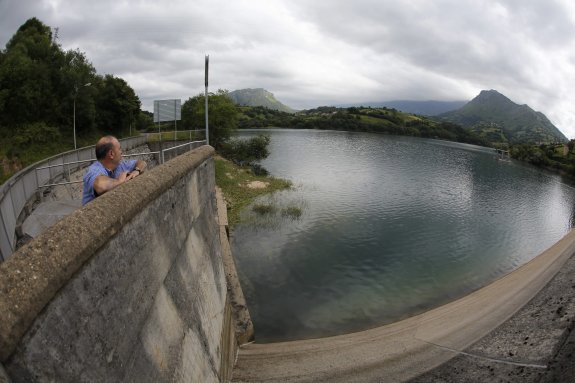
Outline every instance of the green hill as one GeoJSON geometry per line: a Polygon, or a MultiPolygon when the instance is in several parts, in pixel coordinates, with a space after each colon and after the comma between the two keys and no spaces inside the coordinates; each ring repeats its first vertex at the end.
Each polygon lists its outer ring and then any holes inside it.
{"type": "Polygon", "coordinates": [[[228,95],[237,105],[244,106],[262,106],[269,109],[281,111],[294,114],[295,110],[283,104],[275,98],[273,94],[261,88],[255,89],[244,89],[232,91],[228,95]]]}
{"type": "Polygon", "coordinates": [[[535,111],[526,105],[518,105],[503,95],[494,90],[484,90],[475,98],[459,109],[439,115],[439,119],[459,124],[467,128],[492,142],[515,144],[522,143],[541,143],[565,142],[569,140],[547,118],[544,114],[535,111]]]}

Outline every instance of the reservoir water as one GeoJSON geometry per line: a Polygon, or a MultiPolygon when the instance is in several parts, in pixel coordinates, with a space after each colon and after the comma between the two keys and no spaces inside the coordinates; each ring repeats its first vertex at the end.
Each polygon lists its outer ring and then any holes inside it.
{"type": "MultiPolygon", "coordinates": [[[[292,180],[293,189],[257,199],[256,204],[274,206],[271,213],[261,215],[248,208],[242,213],[243,222],[233,230],[232,249],[255,328],[257,342],[264,342],[321,337],[361,330],[400,320],[466,295],[524,264],[556,242],[571,229],[575,214],[575,190],[559,177],[515,161],[498,161],[492,149],[444,141],[349,132],[271,129],[264,132],[271,137],[270,156],[261,163],[272,175],[292,180]],[[289,208],[302,214],[285,214],[289,208]]],[[[241,131],[240,137],[249,137],[263,131],[241,131]]]]}

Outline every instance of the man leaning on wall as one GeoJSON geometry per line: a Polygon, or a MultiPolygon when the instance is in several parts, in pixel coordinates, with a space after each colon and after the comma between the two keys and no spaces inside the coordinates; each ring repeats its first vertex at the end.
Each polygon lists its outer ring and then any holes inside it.
{"type": "Polygon", "coordinates": [[[122,160],[122,151],[120,142],[113,136],[108,135],[100,138],[95,147],[96,161],[89,166],[83,178],[83,193],[82,204],[85,205],[99,196],[128,181],[142,174],[147,165],[145,161],[141,160],[122,160]]]}

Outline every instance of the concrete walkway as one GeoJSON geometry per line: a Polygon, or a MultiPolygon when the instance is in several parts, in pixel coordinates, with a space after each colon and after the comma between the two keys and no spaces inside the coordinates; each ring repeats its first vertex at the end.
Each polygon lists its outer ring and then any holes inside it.
{"type": "Polygon", "coordinates": [[[81,207],[81,200],[62,200],[58,201],[49,201],[41,203],[26,219],[22,225],[22,232],[32,238],[36,237],[42,232],[53,225],[61,219],[65,217],[81,207]]]}
{"type": "MultiPolygon", "coordinates": [[[[523,376],[513,381],[509,368],[539,372],[539,376],[550,367],[547,363],[553,363],[557,350],[572,328],[572,314],[562,316],[564,323],[557,322],[557,332],[533,338],[537,344],[533,344],[528,335],[521,334],[521,326],[529,325],[529,318],[537,315],[538,310],[555,312],[559,309],[547,305],[550,298],[542,297],[533,312],[523,310],[523,318],[514,324],[512,318],[547,286],[575,252],[575,231],[572,231],[552,247],[525,265],[487,286],[465,297],[430,311],[393,324],[361,332],[322,339],[266,344],[250,344],[242,347],[234,373],[233,382],[395,382],[416,381],[420,382],[526,381],[523,376]],[[532,347],[531,355],[515,354],[496,342],[506,333],[520,334],[521,342],[532,347]],[[485,371],[484,375],[472,375],[470,363],[485,371]],[[507,366],[500,373],[506,376],[497,376],[493,364],[507,366]],[[499,334],[494,330],[504,323],[509,324],[507,329],[503,325],[499,334]],[[468,351],[474,343],[479,349],[468,351]]],[[[564,274],[565,281],[555,289],[566,289],[565,283],[574,285],[573,274],[564,274]]],[[[570,299],[570,310],[575,308],[575,300],[570,299]]],[[[569,293],[575,297],[575,287],[569,293]]],[[[557,294],[551,290],[547,294],[557,294]]]]}

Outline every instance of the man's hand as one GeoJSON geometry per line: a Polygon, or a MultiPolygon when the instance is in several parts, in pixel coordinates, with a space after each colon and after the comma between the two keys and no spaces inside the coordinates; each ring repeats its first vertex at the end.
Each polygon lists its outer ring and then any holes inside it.
{"type": "MultiPolygon", "coordinates": [[[[138,171],[133,171],[129,173],[126,173],[125,180],[124,182],[132,179],[138,176],[141,173],[138,171]]],[[[119,180],[121,177],[120,175],[120,177],[119,180]]],[[[124,174],[123,172],[122,174],[124,174]]]]}
{"type": "Polygon", "coordinates": [[[120,184],[125,182],[132,178],[129,178],[130,174],[131,173],[126,172],[121,172],[117,179],[117,180],[119,183],[120,184]]]}

